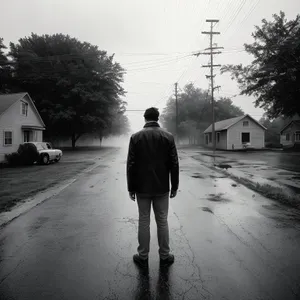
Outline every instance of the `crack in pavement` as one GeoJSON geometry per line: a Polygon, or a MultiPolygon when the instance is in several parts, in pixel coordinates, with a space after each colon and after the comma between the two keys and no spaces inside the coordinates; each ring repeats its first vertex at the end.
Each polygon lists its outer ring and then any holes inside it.
{"type": "MultiPolygon", "coordinates": [[[[193,269],[193,274],[192,272],[191,278],[186,279],[180,278],[183,280],[187,283],[191,284],[191,288],[189,288],[187,292],[188,292],[193,288],[206,299],[206,296],[201,293],[196,283],[198,281],[200,281],[202,285],[201,288],[204,292],[208,293],[211,297],[213,295],[208,289],[208,288],[204,286],[205,281],[202,277],[200,267],[195,261],[195,254],[192,248],[188,239],[183,231],[183,227],[180,221],[179,216],[175,213],[177,212],[173,212],[173,213],[177,219],[180,226],[180,227],[175,233],[178,237],[178,235],[177,231],[180,231],[181,235],[180,237],[182,241],[182,237],[183,237],[185,241],[192,256],[190,259],[190,255],[185,251],[184,251],[193,269]]],[[[185,298],[186,293],[183,293],[185,298]]]]}
{"type": "MultiPolygon", "coordinates": [[[[227,249],[228,252],[232,254],[235,259],[235,260],[239,262],[241,268],[242,268],[250,274],[256,281],[262,292],[264,292],[268,297],[269,295],[269,299],[274,299],[270,294],[268,291],[264,290],[261,284],[259,279],[259,275],[257,274],[256,274],[247,267],[244,262],[236,252],[233,248],[232,249],[231,247],[227,249]]],[[[264,299],[266,299],[265,297],[264,299]]]]}
{"type": "MultiPolygon", "coordinates": [[[[228,232],[229,232],[234,236],[245,246],[250,249],[257,258],[267,267],[273,270],[275,275],[279,278],[282,279],[278,276],[280,275],[287,280],[285,280],[291,291],[295,296],[298,296],[298,294],[291,285],[289,279],[285,274],[281,271],[276,270],[273,266],[264,260],[255,250],[252,246],[239,236],[227,225],[223,219],[214,214],[216,218],[220,224],[225,226],[226,227],[228,232]]],[[[299,287],[299,286],[297,283],[296,285],[299,287]]]]}
{"type": "Polygon", "coordinates": [[[15,268],[2,278],[0,282],[0,287],[1,285],[10,275],[14,273],[17,269],[25,260],[23,259],[24,260],[20,260],[18,264],[17,264],[15,268]]]}

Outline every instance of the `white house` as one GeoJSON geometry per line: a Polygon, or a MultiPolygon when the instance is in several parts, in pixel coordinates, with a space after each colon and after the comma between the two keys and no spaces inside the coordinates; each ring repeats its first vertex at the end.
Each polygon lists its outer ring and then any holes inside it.
{"type": "Polygon", "coordinates": [[[285,148],[289,148],[293,147],[300,146],[300,119],[298,120],[293,120],[282,129],[280,133],[280,142],[283,146],[285,148]]]}
{"type": "MultiPolygon", "coordinates": [[[[228,119],[215,123],[216,143],[216,149],[230,150],[243,149],[245,145],[255,149],[261,149],[265,147],[265,134],[266,128],[253,118],[248,115],[228,119]]],[[[205,144],[210,147],[212,147],[212,124],[204,131],[205,137],[205,144]]]]}
{"type": "Polygon", "coordinates": [[[14,94],[6,94],[0,95],[0,161],[4,160],[6,154],[8,154],[17,151],[20,144],[24,142],[35,141],[43,141],[43,130],[45,130],[45,125],[38,111],[28,93],[16,93],[14,94]]]}

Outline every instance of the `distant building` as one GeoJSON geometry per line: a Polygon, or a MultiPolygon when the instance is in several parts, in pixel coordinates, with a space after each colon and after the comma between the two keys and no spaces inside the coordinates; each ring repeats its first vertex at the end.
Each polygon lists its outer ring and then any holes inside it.
{"type": "Polygon", "coordinates": [[[43,130],[45,130],[45,125],[33,101],[28,93],[15,93],[13,94],[4,94],[0,95],[0,161],[4,160],[6,154],[8,154],[17,151],[20,144],[24,142],[35,141],[43,141],[43,130]]]}
{"type": "Polygon", "coordinates": [[[298,120],[293,120],[289,123],[281,130],[280,135],[280,142],[284,148],[300,147],[300,119],[298,120]]]}
{"type": "MultiPolygon", "coordinates": [[[[215,123],[216,143],[216,148],[224,150],[235,150],[242,149],[246,147],[256,149],[261,149],[265,147],[265,134],[266,128],[253,118],[249,115],[246,115],[229,119],[228,119],[215,123]]],[[[212,124],[204,131],[205,141],[205,145],[212,147],[212,124]]]]}

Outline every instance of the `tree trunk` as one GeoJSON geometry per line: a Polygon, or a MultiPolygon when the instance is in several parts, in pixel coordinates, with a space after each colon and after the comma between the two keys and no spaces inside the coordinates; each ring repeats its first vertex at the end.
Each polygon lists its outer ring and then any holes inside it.
{"type": "Polygon", "coordinates": [[[74,150],[76,146],[76,139],[77,141],[76,136],[73,132],[71,139],[72,139],[72,149],[74,150]]]}
{"type": "Polygon", "coordinates": [[[103,137],[102,133],[99,133],[100,147],[102,144],[103,137]]]}

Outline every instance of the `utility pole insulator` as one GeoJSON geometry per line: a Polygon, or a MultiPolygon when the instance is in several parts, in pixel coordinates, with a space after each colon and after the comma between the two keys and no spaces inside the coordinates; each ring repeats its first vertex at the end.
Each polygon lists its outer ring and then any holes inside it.
{"type": "Polygon", "coordinates": [[[219,51],[217,52],[210,52],[212,53],[208,52],[206,52],[200,53],[204,55],[209,55],[214,54],[212,55],[216,54],[220,54],[223,53],[219,51]]]}

